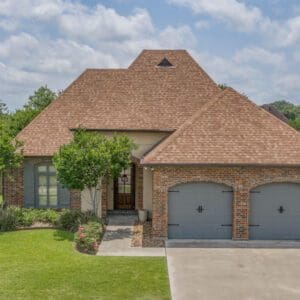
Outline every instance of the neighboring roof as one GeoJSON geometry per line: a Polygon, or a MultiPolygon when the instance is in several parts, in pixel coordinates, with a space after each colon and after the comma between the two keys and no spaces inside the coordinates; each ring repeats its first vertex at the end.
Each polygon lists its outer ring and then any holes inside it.
{"type": "Polygon", "coordinates": [[[275,116],[281,120],[286,123],[289,123],[289,121],[287,117],[281,112],[278,110],[273,106],[269,104],[263,104],[265,105],[260,106],[264,109],[275,116]]]}
{"type": "Polygon", "coordinates": [[[230,87],[218,95],[213,101],[209,102],[189,119],[175,132],[144,157],[142,164],[156,165],[157,164],[180,164],[185,165],[189,164],[214,165],[300,165],[300,133],[288,125],[256,105],[243,96],[239,94],[230,87]]]}
{"type": "Polygon", "coordinates": [[[81,126],[91,129],[174,131],[179,127],[207,102],[211,101],[214,95],[220,91],[218,87],[185,50],[144,50],[137,58],[128,69],[105,70],[101,69],[88,69],[82,74],[51,104],[32,121],[17,137],[24,142],[23,150],[24,156],[51,156],[61,145],[70,141],[72,137],[71,129],[81,126]],[[173,65],[170,67],[156,67],[165,58],[173,65]]]}

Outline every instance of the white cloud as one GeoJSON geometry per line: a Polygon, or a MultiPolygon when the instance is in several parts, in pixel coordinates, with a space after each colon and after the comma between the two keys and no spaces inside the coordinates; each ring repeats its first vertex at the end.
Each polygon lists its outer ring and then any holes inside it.
{"type": "Polygon", "coordinates": [[[160,30],[153,25],[151,18],[146,10],[140,9],[133,10],[131,14],[125,16],[118,13],[114,10],[101,5],[91,8],[71,1],[55,0],[23,0],[19,7],[20,1],[12,0],[1,0],[0,5],[0,14],[9,20],[14,20],[19,25],[19,29],[0,42],[0,60],[2,73],[0,79],[4,84],[0,85],[0,93],[2,100],[10,102],[12,107],[16,103],[14,99],[19,99],[19,106],[40,84],[47,84],[51,88],[55,90],[64,88],[86,68],[104,68],[127,67],[140,51],[145,48],[182,48],[193,47],[197,40],[188,26],[174,27],[168,26],[160,30]],[[48,24],[52,28],[55,38],[50,36],[47,31],[48,24]],[[18,31],[22,28],[22,32],[18,31]]]}
{"type": "Polygon", "coordinates": [[[236,30],[248,31],[254,29],[257,23],[262,17],[261,11],[256,7],[247,7],[244,3],[234,0],[175,0],[168,0],[168,2],[184,6],[189,7],[197,14],[207,14],[216,19],[227,22],[233,26],[236,26],[236,30]]]}
{"type": "Polygon", "coordinates": [[[146,34],[151,34],[154,30],[149,13],[145,10],[138,9],[131,15],[127,17],[117,14],[115,10],[107,8],[101,5],[98,5],[95,10],[89,10],[83,9],[75,13],[67,12],[59,16],[58,19],[60,29],[63,33],[73,37],[77,37],[83,39],[95,40],[99,39],[106,40],[135,38],[139,38],[146,34]]]}
{"type": "Polygon", "coordinates": [[[282,21],[272,20],[269,17],[265,16],[259,8],[255,6],[248,6],[243,2],[236,0],[166,0],[170,3],[190,8],[195,14],[203,15],[207,15],[214,19],[230,25],[230,28],[236,31],[249,32],[259,34],[265,37],[278,47],[289,47],[299,42],[300,40],[300,16],[292,17],[282,21]]]}
{"type": "Polygon", "coordinates": [[[267,64],[277,66],[283,65],[285,58],[284,54],[272,52],[262,48],[256,47],[248,47],[240,50],[235,54],[234,59],[236,62],[241,63],[256,62],[262,64],[267,64]]]}
{"type": "Polygon", "coordinates": [[[195,24],[195,27],[198,29],[208,29],[210,27],[210,23],[208,21],[204,20],[199,20],[201,21],[197,21],[195,24]]]}

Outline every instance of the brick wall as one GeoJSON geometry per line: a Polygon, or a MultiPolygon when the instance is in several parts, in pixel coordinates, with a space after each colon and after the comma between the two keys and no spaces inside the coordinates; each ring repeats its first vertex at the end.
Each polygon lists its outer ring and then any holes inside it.
{"type": "Polygon", "coordinates": [[[296,182],[300,183],[300,168],[279,168],[257,167],[177,167],[155,167],[153,171],[153,200],[152,223],[152,231],[154,236],[158,238],[166,238],[168,229],[168,189],[175,185],[183,183],[204,181],[205,182],[213,182],[227,185],[233,188],[234,192],[233,207],[233,227],[232,238],[239,240],[248,239],[249,235],[248,227],[250,206],[250,190],[260,185],[275,182],[296,182]]]}
{"type": "Polygon", "coordinates": [[[143,166],[139,165],[136,165],[136,191],[135,204],[135,208],[136,210],[144,208],[143,207],[143,166]]]}
{"type": "Polygon", "coordinates": [[[4,202],[5,200],[8,205],[23,206],[24,196],[24,190],[23,171],[23,167],[13,169],[8,172],[4,177],[3,196],[4,202]]]}

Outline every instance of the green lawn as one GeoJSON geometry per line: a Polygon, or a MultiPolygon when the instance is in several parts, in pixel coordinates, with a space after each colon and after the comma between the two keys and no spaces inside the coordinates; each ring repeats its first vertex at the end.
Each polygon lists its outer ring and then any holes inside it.
{"type": "Polygon", "coordinates": [[[153,258],[101,257],[84,255],[75,251],[73,247],[73,234],[58,230],[47,229],[49,230],[34,230],[0,233],[0,299],[99,299],[170,299],[166,262],[165,258],[153,258]]]}

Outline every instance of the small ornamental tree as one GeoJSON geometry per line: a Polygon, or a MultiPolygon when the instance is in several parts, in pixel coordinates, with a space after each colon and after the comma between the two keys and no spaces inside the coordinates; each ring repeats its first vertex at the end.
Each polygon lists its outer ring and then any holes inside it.
{"type": "MultiPolygon", "coordinates": [[[[10,136],[5,128],[4,124],[1,121],[0,126],[0,178],[2,181],[2,190],[4,187],[3,181],[4,179],[5,173],[10,169],[19,167],[22,161],[22,154],[18,151],[22,144],[22,143],[16,140],[15,140],[10,136]]],[[[3,194],[3,191],[0,192],[3,194]]]]}
{"type": "Polygon", "coordinates": [[[100,180],[104,177],[118,177],[124,168],[125,170],[130,164],[131,151],[137,146],[126,136],[121,136],[117,135],[109,138],[97,133],[88,132],[84,129],[79,129],[74,134],[73,140],[68,144],[61,146],[58,152],[54,155],[53,160],[54,165],[57,171],[59,181],[65,186],[70,189],[78,189],[81,191],[88,189],[94,212],[96,214],[98,213],[99,203],[97,199],[97,190],[100,180]]]}

